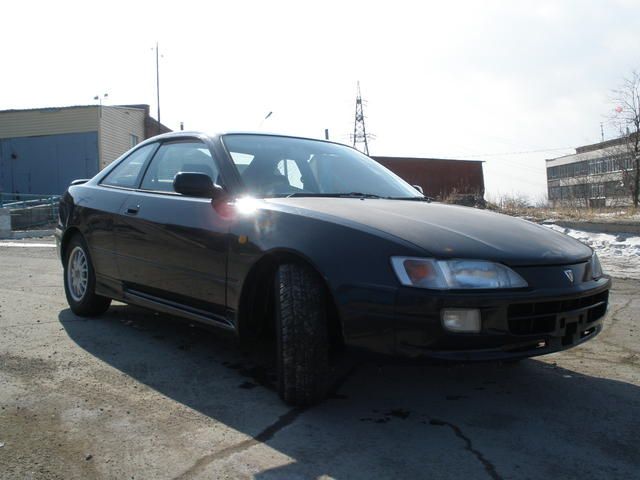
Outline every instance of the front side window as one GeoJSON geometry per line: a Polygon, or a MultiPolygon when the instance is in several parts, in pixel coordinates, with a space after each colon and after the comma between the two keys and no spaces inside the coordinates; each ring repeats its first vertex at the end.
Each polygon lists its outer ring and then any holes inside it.
{"type": "Polygon", "coordinates": [[[155,148],[157,144],[149,144],[132,152],[129,156],[122,161],[102,180],[101,184],[105,185],[128,188],[136,188],[139,182],[139,178],[141,174],[143,166],[155,148]]]}
{"type": "Polygon", "coordinates": [[[320,195],[326,196],[337,195],[361,194],[395,198],[414,198],[418,196],[417,191],[403,180],[370,158],[347,146],[314,140],[264,135],[240,134],[223,135],[223,142],[239,172],[248,193],[258,197],[320,195]]]}
{"type": "Polygon", "coordinates": [[[180,172],[203,173],[209,176],[214,184],[219,182],[218,170],[209,150],[204,143],[196,141],[176,142],[162,145],[152,160],[142,181],[141,188],[147,190],[165,192],[174,192],[173,183],[176,174],[180,172]]]}

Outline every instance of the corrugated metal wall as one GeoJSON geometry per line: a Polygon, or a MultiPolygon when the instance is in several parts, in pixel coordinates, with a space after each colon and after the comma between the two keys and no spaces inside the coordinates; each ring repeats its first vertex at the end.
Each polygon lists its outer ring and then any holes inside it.
{"type": "Polygon", "coordinates": [[[0,138],[11,138],[86,132],[93,132],[98,131],[99,111],[99,106],[83,106],[79,107],[70,107],[27,110],[10,110],[0,112],[0,138]]]}
{"type": "Polygon", "coordinates": [[[9,110],[0,112],[0,191],[13,193],[62,194],[72,179],[91,177],[132,147],[132,134],[136,137],[138,142],[145,139],[145,108],[89,105],[85,106],[23,110],[9,110]]]}
{"type": "Polygon", "coordinates": [[[395,157],[376,157],[372,158],[395,173],[409,183],[413,185],[418,185],[422,187],[426,195],[439,199],[444,199],[452,193],[477,195],[481,197],[484,195],[484,182],[482,162],[474,161],[435,159],[409,158],[395,157]]]}
{"type": "Polygon", "coordinates": [[[0,191],[4,192],[32,194],[62,194],[71,181],[78,178],[90,178],[98,172],[98,134],[95,132],[74,133],[29,137],[21,137],[0,139],[0,191]]]}
{"type": "Polygon", "coordinates": [[[100,168],[103,168],[115,160],[132,147],[131,135],[135,135],[140,143],[145,137],[144,123],[145,111],[141,109],[128,108],[122,107],[103,107],[100,132],[101,164],[100,168]]]}

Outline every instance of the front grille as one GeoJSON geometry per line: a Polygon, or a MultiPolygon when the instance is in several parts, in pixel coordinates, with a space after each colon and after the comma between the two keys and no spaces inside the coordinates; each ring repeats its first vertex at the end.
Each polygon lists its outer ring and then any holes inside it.
{"type": "Polygon", "coordinates": [[[585,310],[578,317],[581,323],[590,323],[602,317],[606,312],[608,297],[608,290],[598,294],[580,298],[545,302],[535,302],[509,305],[508,310],[508,326],[511,333],[517,335],[525,335],[551,333],[559,326],[563,329],[565,320],[561,314],[573,312],[577,310],[585,310]]]}
{"type": "Polygon", "coordinates": [[[556,328],[556,317],[552,315],[553,316],[547,316],[536,318],[510,318],[508,319],[510,333],[517,335],[525,335],[545,333],[552,333],[556,328]]]}

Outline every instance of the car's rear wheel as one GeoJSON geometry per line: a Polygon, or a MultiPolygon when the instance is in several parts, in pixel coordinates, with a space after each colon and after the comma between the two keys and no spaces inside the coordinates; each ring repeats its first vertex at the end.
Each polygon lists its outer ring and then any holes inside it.
{"type": "Polygon", "coordinates": [[[65,249],[64,274],[64,285],[66,297],[71,310],[76,314],[82,316],[96,316],[105,312],[110,307],[111,299],[95,294],[95,272],[92,264],[90,255],[86,244],[80,235],[75,235],[69,242],[65,249]]]}
{"type": "Polygon", "coordinates": [[[278,390],[281,397],[286,403],[301,406],[314,404],[324,399],[327,393],[329,378],[329,339],[326,309],[326,294],[324,286],[318,275],[310,268],[301,264],[283,264],[278,269],[275,285],[275,307],[278,367],[278,390]]]}

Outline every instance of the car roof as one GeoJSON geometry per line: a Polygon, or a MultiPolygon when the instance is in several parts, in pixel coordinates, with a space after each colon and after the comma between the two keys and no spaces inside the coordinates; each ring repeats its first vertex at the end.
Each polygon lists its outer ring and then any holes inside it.
{"type": "Polygon", "coordinates": [[[186,138],[191,137],[206,138],[213,140],[225,135],[254,135],[278,137],[316,141],[335,144],[339,145],[348,146],[339,142],[335,142],[330,140],[286,134],[268,132],[246,131],[224,131],[212,133],[194,130],[192,131],[185,131],[171,132],[151,137],[144,142],[146,143],[152,141],[165,139],[178,138],[186,138]]]}

